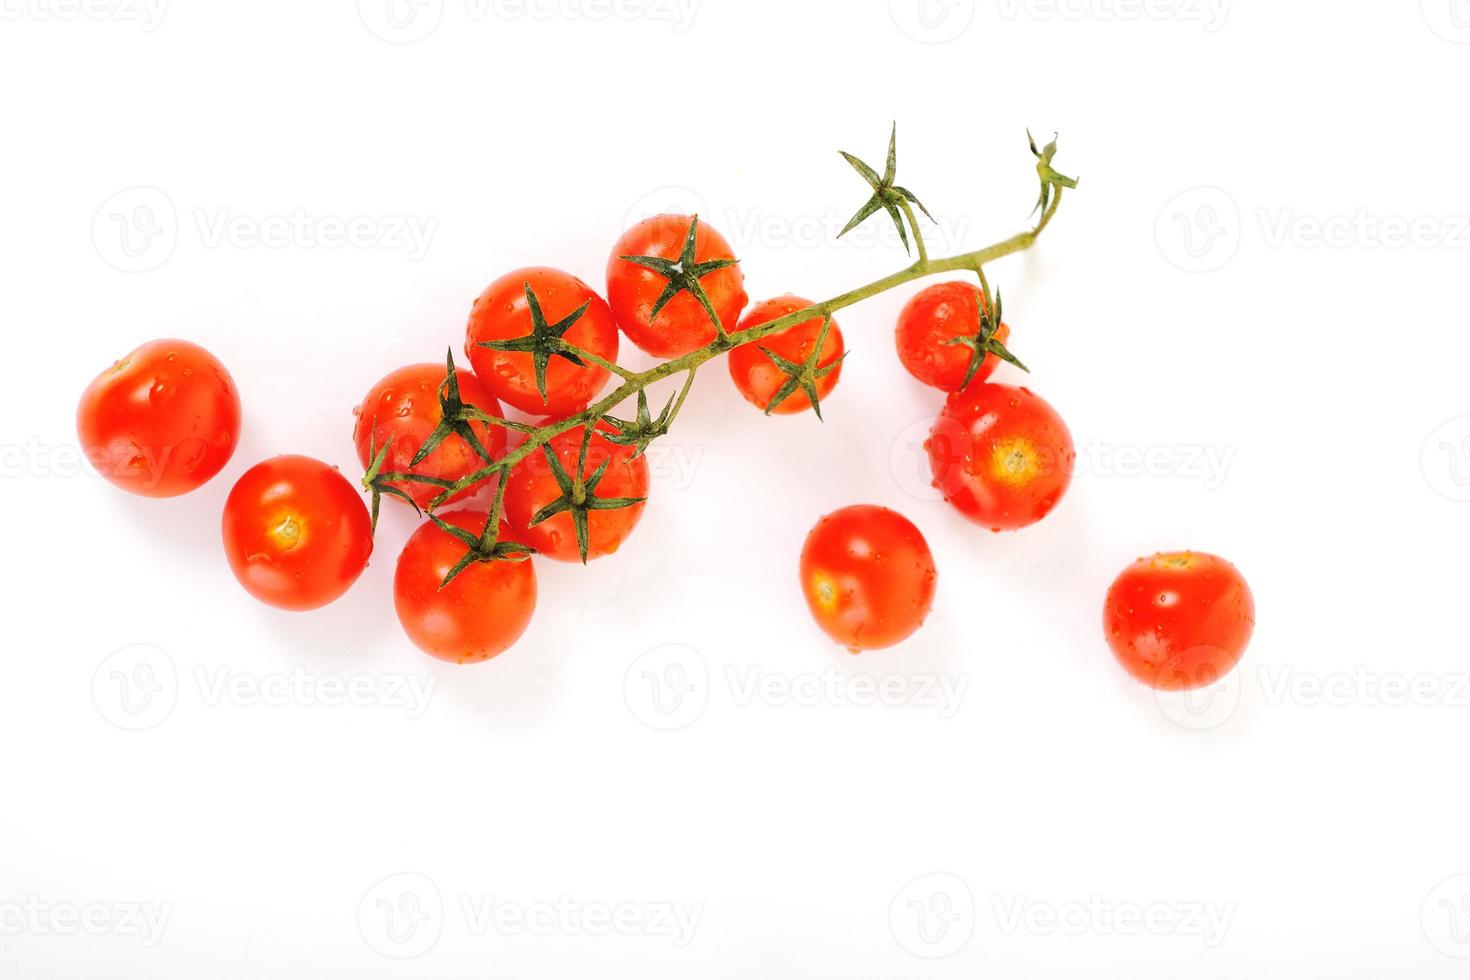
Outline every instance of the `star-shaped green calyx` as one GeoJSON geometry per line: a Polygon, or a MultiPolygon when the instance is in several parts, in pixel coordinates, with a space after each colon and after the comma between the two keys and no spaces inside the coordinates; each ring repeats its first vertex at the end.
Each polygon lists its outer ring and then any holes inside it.
{"type": "Polygon", "coordinates": [[[537,511],[528,526],[535,526],[561,513],[570,513],[573,524],[580,556],[585,565],[588,559],[588,516],[591,511],[620,509],[643,503],[645,499],[628,497],[618,498],[596,496],[595,492],[614,459],[610,456],[599,465],[590,477],[584,476],[592,430],[590,426],[585,428],[574,476],[569,474],[561,462],[557,450],[548,443],[542,447],[552,474],[561,491],[561,496],[537,511]]]}
{"type": "Polygon", "coordinates": [[[411,468],[420,464],[451,434],[457,435],[465,441],[485,463],[493,462],[491,455],[477,436],[471,423],[478,422],[488,425],[494,425],[496,420],[479,408],[462,400],[451,348],[446,354],[446,377],[439,387],[438,395],[441,411],[441,419],[425,440],[409,464],[411,468]]]}
{"type": "Polygon", "coordinates": [[[538,391],[545,403],[546,399],[546,370],[551,356],[561,357],[581,368],[586,363],[575,353],[575,349],[561,338],[583,315],[590,306],[590,300],[554,324],[548,324],[539,301],[530,285],[528,281],[523,285],[532,322],[531,334],[512,339],[480,342],[479,346],[500,351],[531,353],[538,391]]]}
{"type": "Polygon", "coordinates": [[[466,569],[477,562],[508,561],[526,561],[535,550],[519,542],[499,540],[499,519],[497,515],[490,515],[481,534],[477,536],[469,531],[449,523],[431,513],[428,518],[438,527],[466,545],[468,551],[448,572],[438,588],[443,589],[466,569]]]}
{"type": "Polygon", "coordinates": [[[884,174],[880,177],[874,169],[853,155],[840,150],[841,156],[863,177],[874,193],[838,234],[839,239],[881,209],[887,212],[897,229],[907,253],[909,249],[909,241],[902,211],[906,202],[911,203],[933,222],[933,217],[912,192],[895,184],[896,174],[896,122],[891,132],[884,174]]]}
{"type": "Polygon", "coordinates": [[[970,348],[972,355],[961,388],[967,388],[987,355],[991,354],[1029,373],[1029,369],[1019,359],[1014,356],[996,336],[1002,322],[1002,306],[1000,293],[997,289],[993,303],[987,301],[983,294],[976,296],[979,307],[979,329],[974,337],[956,337],[948,341],[948,345],[962,345],[970,348]]]}
{"type": "Polygon", "coordinates": [[[725,328],[700,282],[702,278],[714,272],[738,264],[735,258],[713,259],[701,263],[695,261],[698,215],[691,218],[680,256],[677,260],[645,255],[621,255],[621,259],[651,270],[667,280],[665,287],[653,305],[649,319],[654,320],[667,304],[681,292],[688,292],[701,304],[715,326],[719,339],[724,340],[726,336],[725,328]]]}
{"type": "Polygon", "coordinates": [[[602,420],[615,430],[602,433],[604,439],[612,444],[633,447],[633,452],[628,459],[634,459],[643,454],[652,441],[668,433],[678,396],[673,394],[656,419],[651,416],[646,392],[640,388],[637,398],[637,415],[634,421],[623,420],[610,415],[604,415],[602,420]]]}
{"type": "Polygon", "coordinates": [[[369,452],[370,462],[361,481],[363,488],[371,494],[370,512],[371,520],[371,533],[375,535],[380,510],[381,498],[384,493],[398,497],[414,507],[416,513],[422,513],[413,497],[398,486],[394,486],[391,481],[397,478],[397,474],[382,472],[390,453],[392,442],[391,436],[380,449],[376,445],[376,427],[370,432],[370,443],[369,452]]]}
{"type": "Polygon", "coordinates": [[[1035,141],[1028,129],[1027,133],[1030,150],[1038,161],[1036,167],[1040,182],[1040,193],[1038,202],[1033,212],[1045,210],[1051,201],[1054,188],[1076,188],[1079,180],[1061,174],[1052,168],[1051,163],[1057,151],[1057,138],[1055,132],[1053,140],[1042,149],[1038,149],[1035,141]]]}
{"type": "Polygon", "coordinates": [[[764,411],[769,416],[776,407],[799,388],[805,394],[818,419],[822,420],[820,401],[816,386],[816,382],[836,370],[847,355],[846,351],[826,365],[818,365],[831,324],[831,316],[825,316],[818,337],[811,353],[800,363],[791,362],[763,345],[759,348],[788,378],[770,399],[764,411]]]}

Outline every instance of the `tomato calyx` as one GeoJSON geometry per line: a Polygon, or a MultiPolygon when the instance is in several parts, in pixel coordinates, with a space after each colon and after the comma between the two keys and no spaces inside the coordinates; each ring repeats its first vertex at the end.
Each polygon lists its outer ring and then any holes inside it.
{"type": "Polygon", "coordinates": [[[949,345],[964,345],[972,351],[971,359],[960,388],[968,387],[987,355],[992,354],[1028,373],[1029,369],[996,337],[1002,321],[1002,301],[998,288],[992,303],[987,290],[980,303],[979,318],[979,329],[974,337],[955,337],[945,343],[949,345]]]}
{"type": "Polygon", "coordinates": [[[413,507],[416,513],[422,513],[416,501],[400,487],[392,485],[392,481],[402,480],[403,475],[382,471],[389,456],[393,440],[390,436],[380,450],[375,445],[376,429],[370,434],[370,445],[369,452],[371,461],[361,480],[362,487],[371,494],[370,511],[370,532],[375,535],[380,509],[382,495],[386,493],[397,497],[405,501],[413,507]]]}
{"type": "Polygon", "coordinates": [[[680,256],[676,261],[657,256],[641,255],[620,255],[620,259],[653,271],[667,280],[666,285],[654,304],[648,317],[650,324],[671,300],[682,292],[687,292],[699,302],[716,328],[718,343],[727,344],[728,339],[724,326],[711,301],[699,281],[711,273],[738,264],[738,260],[733,258],[712,259],[701,263],[695,261],[698,218],[696,214],[691,219],[680,256]]]}
{"type": "Polygon", "coordinates": [[[601,419],[615,430],[603,433],[603,439],[615,445],[632,447],[633,451],[629,459],[635,459],[644,453],[653,440],[668,434],[679,397],[673,394],[655,421],[651,416],[646,392],[640,388],[637,398],[637,413],[634,421],[622,420],[610,415],[603,415],[601,419]]]}
{"type": "Polygon", "coordinates": [[[501,561],[519,562],[528,560],[535,550],[520,542],[499,540],[499,514],[491,514],[481,534],[477,536],[471,532],[446,521],[431,513],[428,517],[438,528],[466,545],[468,551],[450,570],[440,584],[440,591],[447,586],[466,569],[475,563],[501,561]]]}
{"type": "Polygon", "coordinates": [[[451,434],[457,435],[465,441],[485,463],[494,462],[491,455],[474,432],[471,422],[476,421],[486,424],[496,424],[501,420],[462,400],[451,348],[446,355],[446,376],[437,393],[441,410],[441,418],[409,463],[411,469],[420,464],[451,434]]]}
{"type": "Polygon", "coordinates": [[[1038,161],[1036,168],[1040,181],[1040,195],[1033,213],[1045,211],[1051,202],[1054,189],[1058,195],[1061,188],[1077,188],[1078,179],[1065,176],[1052,168],[1051,163],[1057,151],[1057,134],[1055,133],[1052,141],[1039,150],[1028,128],[1027,133],[1030,150],[1038,161]]]}
{"type": "Polygon", "coordinates": [[[764,414],[771,415],[774,409],[799,388],[806,396],[819,420],[823,421],[816,382],[838,368],[850,351],[846,350],[829,363],[819,367],[818,363],[832,324],[832,317],[828,313],[823,319],[819,334],[811,353],[799,364],[784,358],[765,346],[758,347],[772,363],[786,375],[787,379],[771,397],[764,409],[764,414]]]}
{"type": "Polygon", "coordinates": [[[548,324],[538,298],[528,281],[523,286],[532,322],[531,332],[524,336],[507,340],[481,341],[478,346],[504,352],[524,352],[532,355],[537,389],[544,403],[547,399],[546,372],[551,356],[561,357],[578,367],[586,367],[579,350],[562,339],[565,334],[586,312],[591,304],[589,300],[555,324],[548,324]]]}
{"type": "Polygon", "coordinates": [[[570,513],[580,556],[584,565],[588,562],[589,545],[588,514],[595,510],[613,510],[634,506],[645,502],[645,497],[600,497],[595,495],[595,490],[606,474],[613,460],[611,456],[603,460],[589,478],[584,473],[594,427],[586,426],[584,432],[574,476],[569,474],[561,462],[557,450],[548,443],[542,447],[553,477],[562,495],[536,512],[527,525],[533,527],[561,513],[570,513]]]}
{"type": "Polygon", "coordinates": [[[935,220],[925,207],[910,190],[895,184],[896,176],[896,121],[891,131],[884,174],[880,177],[874,169],[857,157],[844,151],[839,151],[840,155],[860,174],[874,192],[837,235],[839,239],[881,209],[886,211],[894,223],[907,254],[910,248],[902,213],[910,203],[918,208],[931,222],[935,220]]]}

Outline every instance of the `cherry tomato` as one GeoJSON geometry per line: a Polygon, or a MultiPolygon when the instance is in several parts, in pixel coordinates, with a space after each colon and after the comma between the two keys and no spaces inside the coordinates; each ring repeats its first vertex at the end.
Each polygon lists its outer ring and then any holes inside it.
{"type": "MultiPolygon", "coordinates": [[[[765,338],[735,347],[728,355],[728,366],[735,385],[747,401],[764,411],[789,377],[761,348],[766,348],[792,364],[802,364],[812,352],[821,333],[822,317],[815,317],[765,338]]],[[[743,330],[768,322],[813,305],[810,301],[788,294],[753,305],[739,322],[738,329],[743,330]]],[[[840,329],[834,319],[829,328],[816,366],[820,369],[838,360],[843,355],[844,345],[840,329]]],[[[775,414],[791,414],[811,409],[811,402],[799,387],[770,410],[775,414]]],[[[841,368],[840,363],[814,383],[818,398],[825,399],[838,383],[841,368]]]]}
{"type": "Polygon", "coordinates": [[[1233,668],[1244,652],[1252,634],[1255,620],[1254,599],[1243,577],[1231,563],[1213,555],[1196,552],[1174,552],[1139,559],[1124,569],[1108,590],[1104,610],[1104,629],[1107,641],[1122,666],[1137,679],[1153,687],[1170,690],[1191,689],[1215,683],[1233,668]]]}
{"type": "MultiPolygon", "coordinates": [[[[562,512],[534,526],[529,526],[535,514],[564,495],[543,449],[538,449],[519,463],[511,472],[506,489],[504,505],[506,517],[518,540],[532,547],[539,555],[562,561],[581,561],[572,513],[562,512]]],[[[605,461],[609,465],[591,495],[600,498],[647,498],[649,488],[649,471],[646,456],[633,457],[633,447],[614,445],[595,432],[582,471],[583,479],[591,479],[605,461]]],[[[615,509],[588,510],[588,560],[614,553],[638,523],[643,510],[642,502],[615,509]]],[[[549,442],[568,477],[575,476],[585,428],[580,426],[553,437],[549,442]]],[[[598,431],[612,431],[611,426],[598,422],[598,431]]]]}
{"type": "MultiPolygon", "coordinates": [[[[537,596],[537,583],[531,560],[474,562],[441,588],[444,579],[467,552],[466,545],[428,520],[412,534],[397,561],[394,583],[395,608],[402,627],[415,645],[435,658],[457,663],[481,662],[502,653],[521,636],[531,619],[537,596]]],[[[441,516],[445,522],[479,536],[489,515],[461,510],[441,516]]],[[[510,530],[502,523],[502,540],[510,530]]]]}
{"type": "Polygon", "coordinates": [[[1027,388],[981,382],[949,396],[925,443],[936,484],[947,501],[972,521],[995,531],[1017,529],[1037,522],[1052,510],[1067,489],[1075,463],[1075,452],[1068,428],[1050,405],[1027,388]]]}
{"type": "Polygon", "coordinates": [[[323,606],[343,595],[365,569],[373,547],[369,513],[355,487],[337,469],[315,459],[297,455],[283,455],[258,463],[239,478],[226,500],[222,524],[224,547],[233,572],[243,587],[262,602],[287,610],[308,610],[323,606]]]}
{"type": "Polygon", "coordinates": [[[619,342],[617,328],[607,303],[580,279],[554,268],[534,267],[513,271],[492,282],[475,302],[467,326],[465,351],[476,375],[499,400],[522,411],[564,417],[584,409],[610,377],[607,369],[588,362],[580,366],[561,356],[553,355],[547,361],[545,398],[538,389],[532,352],[500,351],[480,346],[481,342],[519,339],[532,334],[533,316],[525,291],[528,284],[539,304],[547,327],[555,327],[587,303],[586,311],[560,335],[566,343],[611,362],[616,362],[619,342]]]}
{"type": "MultiPolygon", "coordinates": [[[[974,338],[980,329],[979,315],[983,299],[979,289],[964,282],[944,282],[927,287],[910,299],[900,313],[895,333],[898,354],[907,371],[924,384],[951,392],[960,390],[975,351],[965,345],[948,343],[957,337],[974,338]]],[[[984,382],[993,372],[1001,361],[994,353],[987,353],[970,383],[984,382]]],[[[1009,336],[1009,327],[1002,321],[994,338],[1004,345],[1009,336]]]]}
{"type": "MultiPolygon", "coordinates": [[[[416,466],[409,466],[425,441],[436,429],[444,418],[439,394],[448,374],[445,365],[425,363],[403,367],[387,375],[370,390],[360,406],[355,409],[354,441],[361,466],[368,469],[375,455],[392,439],[392,445],[382,470],[389,472],[410,472],[453,482],[484,467],[486,462],[461,434],[451,433],[416,466]]],[[[455,376],[461,401],[497,418],[502,414],[497,400],[472,372],[457,369],[455,376]]],[[[506,429],[490,423],[474,421],[468,423],[480,445],[494,459],[503,454],[506,443],[506,429]]],[[[442,491],[438,486],[410,481],[394,481],[389,484],[408,493],[421,508],[442,491]]]]}
{"type": "MultiPolygon", "coordinates": [[[[646,256],[680,262],[693,217],[684,215],[661,215],[643,220],[626,231],[613,248],[607,267],[607,296],[618,326],[639,348],[658,358],[678,357],[709,344],[718,335],[708,311],[688,288],[678,293],[653,317],[652,312],[670,280],[659,272],[626,260],[622,256],[646,256]]],[[[699,277],[697,281],[727,332],[732,332],[748,299],[743,287],[743,274],[738,265],[729,265],[699,277]]],[[[695,231],[694,264],[735,259],[729,244],[716,230],[700,219],[695,231]]]]}
{"type": "Polygon", "coordinates": [[[931,552],[921,532],[907,519],[893,510],[873,505],[853,505],[822,517],[806,538],[801,555],[800,570],[803,591],[815,621],[828,635],[854,653],[894,645],[917,631],[932,607],[937,575],[931,552]]]}
{"type": "Polygon", "coordinates": [[[220,361],[203,348],[184,340],[162,339],[143,344],[93,380],[81,397],[75,420],[82,451],[101,475],[122,489],[147,497],[171,497],[194,490],[219,473],[231,458],[239,440],[241,417],[239,397],[232,378],[220,361]]]}

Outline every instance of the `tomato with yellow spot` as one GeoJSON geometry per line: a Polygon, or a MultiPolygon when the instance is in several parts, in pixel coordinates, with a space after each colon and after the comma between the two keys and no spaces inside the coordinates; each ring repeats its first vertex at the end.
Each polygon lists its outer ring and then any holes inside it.
{"type": "Polygon", "coordinates": [[[823,516],[807,535],[800,558],[800,574],[803,592],[814,620],[828,635],[854,653],[893,646],[910,636],[921,626],[932,607],[937,578],[933,557],[921,532],[906,517],[890,509],[873,505],[852,505],[823,516]]]}
{"type": "Polygon", "coordinates": [[[936,487],[942,492],[944,499],[972,521],[994,531],[1021,529],[1043,519],[1056,505],[1068,487],[1075,464],[1075,448],[1064,421],[1047,402],[1027,388],[981,382],[949,396],[925,443],[936,487]]]}
{"type": "Polygon", "coordinates": [[[227,498],[222,521],[223,544],[231,569],[244,589],[265,604],[288,610],[311,610],[328,604],[346,592],[366,568],[373,546],[370,515],[357,489],[335,468],[315,459],[298,455],[282,455],[259,463],[240,477],[227,498]]]}

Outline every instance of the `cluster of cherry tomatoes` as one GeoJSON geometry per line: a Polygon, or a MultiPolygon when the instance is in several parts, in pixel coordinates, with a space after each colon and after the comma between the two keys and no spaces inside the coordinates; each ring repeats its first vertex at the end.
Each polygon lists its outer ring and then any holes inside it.
{"type": "MultiPolygon", "coordinates": [[[[285,455],[259,462],[239,477],[225,504],[221,530],[225,553],[238,582],[257,599],[282,609],[309,610],[331,603],[353,585],[370,560],[380,494],[429,514],[397,558],[394,608],[409,639],[434,657],[461,663],[486,660],[513,645],[531,620],[538,590],[531,558],[586,562],[615,552],[638,523],[651,486],[643,446],[613,419],[567,428],[501,476],[493,467],[533,425],[571,419],[599,397],[616,370],[621,336],[656,358],[675,359],[815,304],[789,294],[748,305],[742,274],[728,243],[711,226],[685,215],[661,215],[633,225],[613,247],[607,267],[606,299],[572,274],[545,267],[518,269],[492,282],[472,305],[463,344],[469,370],[448,361],[401,366],[371,386],[355,413],[353,440],[373,503],[335,467],[305,456],[285,455]],[[532,424],[507,418],[506,408],[538,421],[532,424]]],[[[947,394],[926,445],[936,485],[950,504],[979,526],[995,531],[1021,529],[1047,516],[1068,488],[1076,455],[1068,428],[1048,403],[1030,390],[989,380],[1002,360],[1014,363],[998,299],[966,282],[942,282],[919,291],[902,310],[895,333],[899,358],[913,377],[947,394]]],[[[227,369],[204,348],[179,339],[146,343],[96,378],[83,394],[76,421],[83,449],[103,475],[128,491],[165,498],[195,489],[224,469],[238,441],[242,413],[236,387],[227,369]]],[[[1126,669],[1147,683],[1166,688],[1199,686],[1227,671],[1243,653],[1254,619],[1249,589],[1231,565],[1207,554],[1181,553],[1139,560],[1117,579],[1105,603],[1105,636],[1126,669]]],[[[938,575],[929,546],[911,521],[887,508],[859,504],[820,518],[799,556],[801,585],[812,615],[830,636],[853,651],[891,646],[918,630],[931,608],[938,575]]],[[[770,415],[814,411],[839,382],[845,342],[837,322],[814,313],[811,319],[727,351],[730,376],[745,400],[770,415]]]]}

